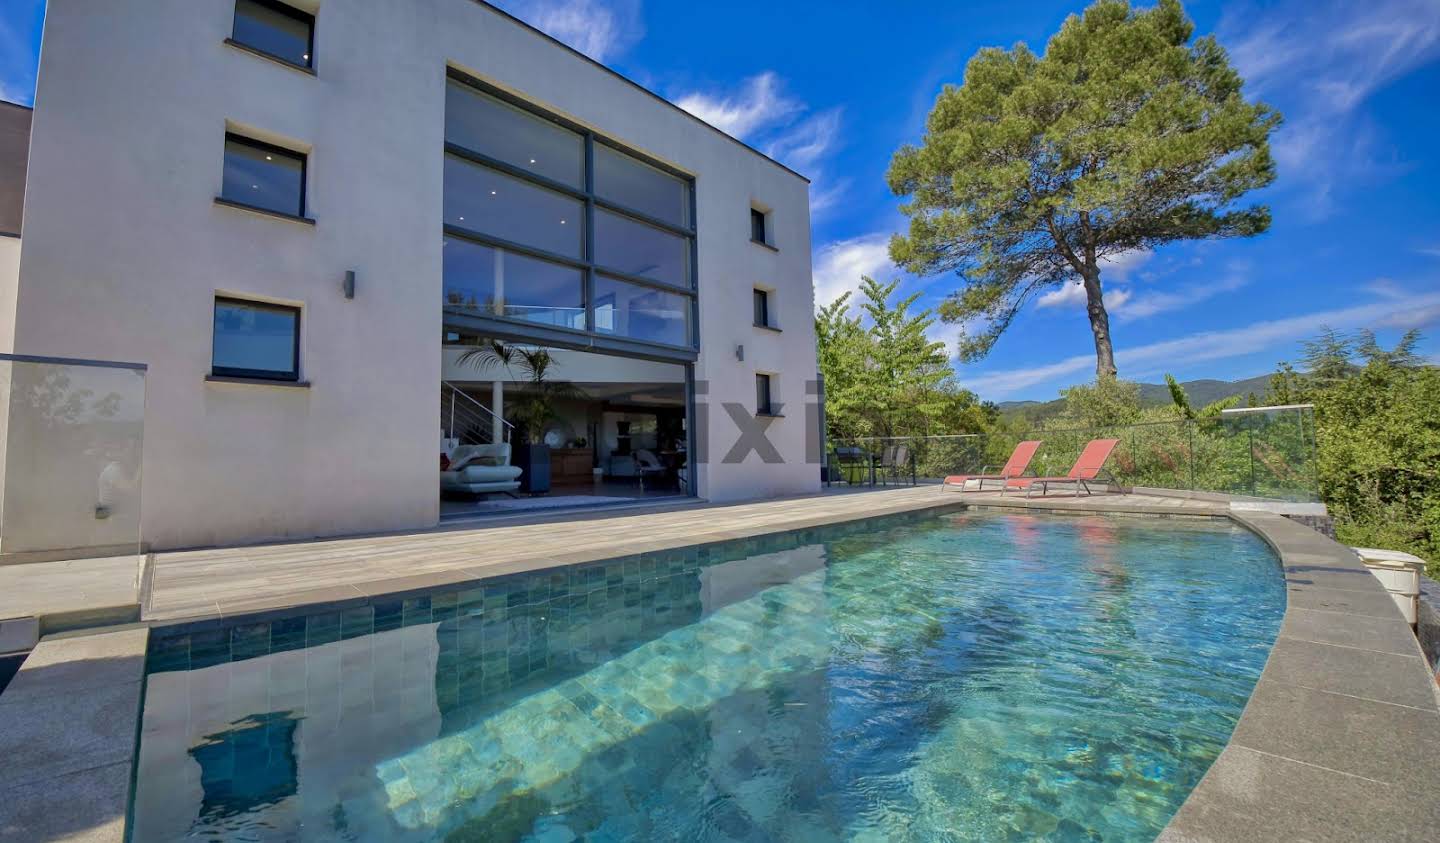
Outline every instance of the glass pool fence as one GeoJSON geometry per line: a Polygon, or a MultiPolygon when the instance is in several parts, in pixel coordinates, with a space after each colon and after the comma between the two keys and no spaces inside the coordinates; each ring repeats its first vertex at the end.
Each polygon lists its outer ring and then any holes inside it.
{"type": "Polygon", "coordinates": [[[135,554],[141,551],[141,478],[145,401],[146,370],[144,365],[0,354],[0,564],[135,554]]]}
{"type": "Polygon", "coordinates": [[[1118,485],[1222,493],[1272,500],[1311,502],[1319,500],[1316,476],[1315,421],[1313,405],[1227,409],[1215,418],[1092,428],[1034,429],[1022,433],[939,436],[877,437],[831,440],[827,449],[826,485],[900,485],[938,483],[947,475],[999,473],[1018,442],[1032,438],[1043,443],[1030,465],[1030,475],[1062,476],[1068,473],[1087,441],[1109,437],[1120,441],[1105,467],[1118,485]]]}

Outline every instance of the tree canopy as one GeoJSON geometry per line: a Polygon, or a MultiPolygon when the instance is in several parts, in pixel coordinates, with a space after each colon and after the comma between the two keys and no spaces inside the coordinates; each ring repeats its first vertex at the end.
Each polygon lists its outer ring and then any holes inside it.
{"type": "Polygon", "coordinates": [[[922,144],[904,146],[894,155],[887,177],[909,220],[909,232],[891,239],[891,257],[898,265],[921,276],[956,271],[963,284],[939,308],[942,319],[980,325],[976,333],[963,333],[958,350],[963,360],[983,358],[1030,300],[1069,281],[1083,284],[1100,377],[1117,374],[1100,276],[1105,259],[1183,239],[1249,236],[1265,231],[1271,218],[1265,205],[1236,206],[1243,194],[1271,183],[1276,176],[1267,138],[1282,118],[1270,107],[1244,99],[1241,80],[1214,37],[1192,38],[1194,28],[1177,0],[1163,0],[1150,9],[1132,9],[1126,0],[1099,0],[1082,14],[1070,16],[1039,57],[1021,42],[1009,50],[985,48],[969,61],[962,86],[946,85],[929,115],[922,144]]]}
{"type": "Polygon", "coordinates": [[[864,276],[858,313],[852,314],[850,291],[821,309],[815,320],[820,369],[825,381],[827,427],[832,437],[903,436],[978,432],[994,411],[980,405],[973,393],[960,388],[948,361],[944,344],[927,338],[926,332],[936,321],[929,309],[910,313],[919,293],[891,303],[899,282],[881,283],[864,276]]]}

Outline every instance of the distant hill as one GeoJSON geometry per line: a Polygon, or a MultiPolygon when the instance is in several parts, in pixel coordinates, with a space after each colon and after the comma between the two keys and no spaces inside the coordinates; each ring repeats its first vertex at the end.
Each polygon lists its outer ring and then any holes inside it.
{"type": "MultiPolygon", "coordinates": [[[[1181,382],[1193,406],[1200,407],[1233,396],[1247,397],[1252,392],[1263,398],[1269,386],[1270,375],[1266,374],[1235,381],[1204,379],[1181,382]]],[[[1010,401],[1000,402],[996,405],[1003,412],[1035,418],[1044,418],[1058,414],[1063,409],[1064,399],[1056,399],[1048,402],[1032,401],[1010,401]]],[[[1140,398],[1143,405],[1151,406],[1171,403],[1168,387],[1164,384],[1141,383],[1140,388],[1140,398]]]]}

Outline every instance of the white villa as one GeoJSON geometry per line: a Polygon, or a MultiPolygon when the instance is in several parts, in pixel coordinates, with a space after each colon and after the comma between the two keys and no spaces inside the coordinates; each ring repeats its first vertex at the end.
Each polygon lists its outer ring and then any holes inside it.
{"type": "Polygon", "coordinates": [[[0,104],[0,347],[10,396],[0,470],[7,470],[0,553],[122,544],[135,529],[152,550],[428,527],[527,500],[686,495],[721,501],[815,492],[820,484],[808,180],[607,68],[482,1],[468,0],[198,0],[194,2],[49,0],[34,110],[0,104]],[[498,343],[513,351],[548,350],[552,369],[540,387],[519,366],[461,361],[465,351],[498,343]],[[59,422],[22,401],[45,371],[68,373],[44,383],[83,394],[59,422]],[[550,411],[533,431],[514,427],[548,389],[550,411]],[[98,428],[130,439],[97,445],[98,428]]]}

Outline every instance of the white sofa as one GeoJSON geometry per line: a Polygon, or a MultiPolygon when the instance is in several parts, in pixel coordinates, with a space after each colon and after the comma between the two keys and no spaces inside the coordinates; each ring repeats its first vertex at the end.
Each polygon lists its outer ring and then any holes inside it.
{"type": "Polygon", "coordinates": [[[441,487],[442,491],[471,493],[512,492],[519,488],[522,468],[510,465],[511,449],[508,443],[477,445],[458,445],[449,453],[450,467],[440,472],[441,487]]]}

